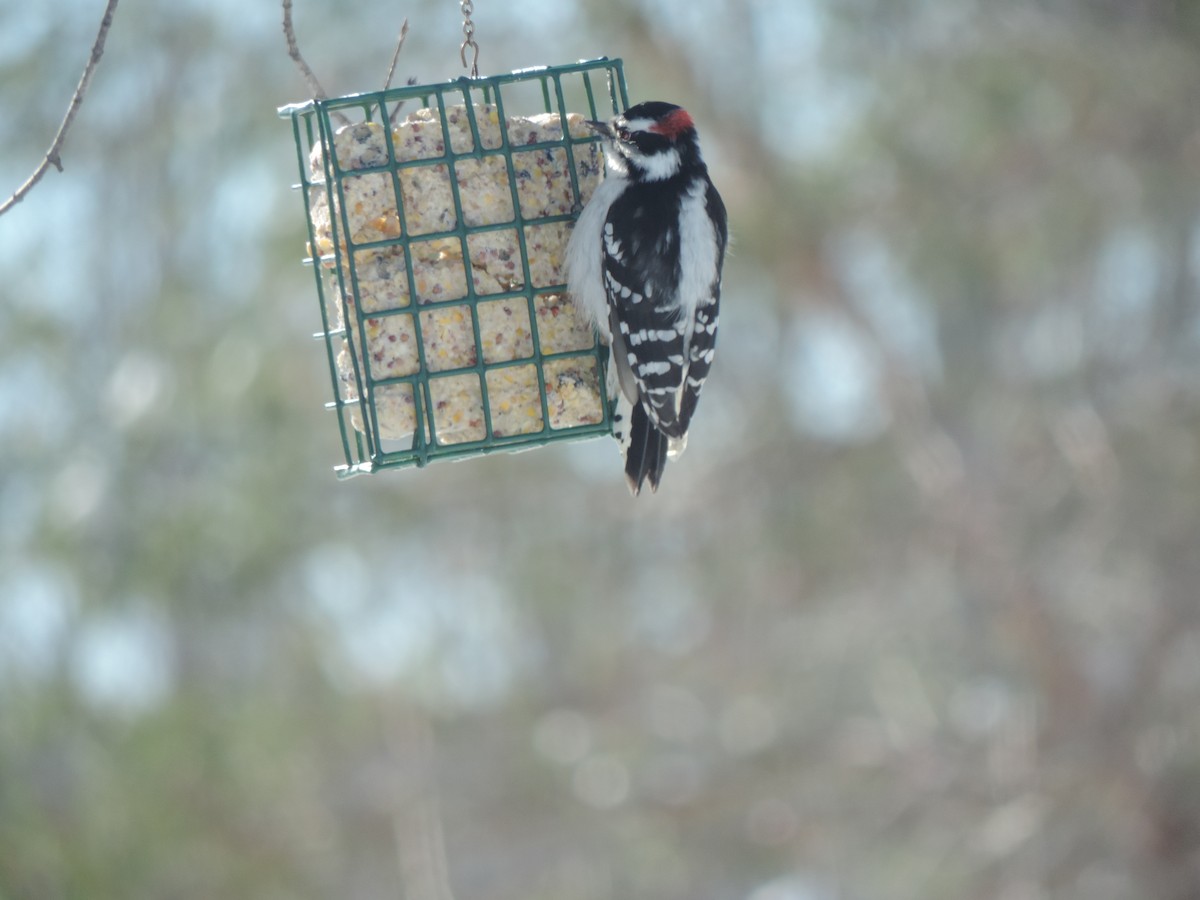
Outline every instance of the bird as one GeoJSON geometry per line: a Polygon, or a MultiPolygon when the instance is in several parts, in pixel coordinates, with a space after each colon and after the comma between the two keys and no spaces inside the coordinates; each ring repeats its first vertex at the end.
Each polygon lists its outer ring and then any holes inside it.
{"type": "Polygon", "coordinates": [[[656,493],[667,461],[677,459],[686,447],[689,426],[714,357],[723,266],[728,239],[727,210],[703,160],[695,121],[684,108],[668,102],[647,100],[606,121],[587,122],[600,139],[606,163],[605,176],[580,213],[567,246],[568,291],[610,350],[610,394],[617,393],[613,430],[624,458],[626,481],[634,497],[647,485],[656,493]]]}

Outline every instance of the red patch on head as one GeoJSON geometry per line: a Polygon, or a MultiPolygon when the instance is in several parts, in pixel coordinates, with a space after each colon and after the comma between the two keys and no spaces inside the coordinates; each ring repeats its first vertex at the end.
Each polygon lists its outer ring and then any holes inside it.
{"type": "Polygon", "coordinates": [[[669,113],[649,129],[674,141],[683,132],[694,128],[694,122],[690,115],[683,109],[676,109],[669,113]]]}

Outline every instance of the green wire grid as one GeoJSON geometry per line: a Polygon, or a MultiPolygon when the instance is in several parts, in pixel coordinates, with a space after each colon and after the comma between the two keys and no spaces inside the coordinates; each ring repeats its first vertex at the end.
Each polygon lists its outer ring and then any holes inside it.
{"type": "Polygon", "coordinates": [[[531,68],[497,76],[456,79],[439,84],[417,85],[283,106],[278,111],[281,118],[291,119],[299,159],[300,183],[294,186],[303,196],[310,248],[319,247],[311,213],[316,192],[328,191],[338,202],[329,204],[332,253],[303,261],[314,269],[322,326],[314,336],[325,345],[334,399],[325,406],[336,413],[345,463],[334,468],[341,478],[392,468],[422,465],[441,459],[458,459],[607,435],[612,433],[611,406],[606,390],[607,350],[594,338],[587,349],[550,353],[542,352],[535,298],[564,293],[567,285],[533,285],[526,236],[526,226],[575,221],[582,206],[574,148],[598,141],[597,136],[573,137],[565,126],[567,113],[580,113],[591,119],[606,119],[629,106],[621,59],[598,58],[564,66],[531,68]],[[532,217],[522,215],[506,117],[557,112],[563,125],[561,139],[518,146],[519,151],[564,147],[574,201],[569,214],[532,217]],[[391,112],[404,102],[438,111],[445,154],[408,161],[396,161],[390,129],[385,127],[388,160],[381,166],[343,170],[332,145],[340,117],[387,124],[391,112]],[[459,160],[480,160],[488,156],[503,157],[512,195],[513,217],[511,222],[466,226],[455,166],[459,160]],[[351,240],[342,177],[390,172],[401,235],[359,244],[351,240]],[[595,367],[599,384],[601,418],[599,422],[553,428],[547,398],[545,363],[571,358],[595,367]],[[399,171],[428,164],[447,166],[456,224],[451,230],[408,236],[399,171]],[[509,435],[495,435],[487,373],[508,367],[533,365],[541,404],[541,430],[509,435]],[[356,250],[401,247],[406,265],[408,303],[400,309],[353,314],[347,298],[359,295],[356,250]],[[368,348],[366,321],[403,311],[413,322],[420,365],[416,374],[378,379],[355,349],[368,348]],[[431,373],[427,368],[421,331],[423,312],[452,307],[469,307],[475,344],[475,364],[431,373]],[[418,295],[410,243],[457,238],[463,252],[466,297],[423,303],[418,295]],[[528,308],[532,347],[530,357],[486,363],[481,340],[477,304],[523,297],[528,308]],[[515,229],[524,283],[511,290],[477,296],[469,260],[469,235],[515,229]],[[440,441],[431,384],[440,379],[474,374],[477,378],[485,428],[482,440],[440,441]],[[382,390],[403,384],[413,392],[415,429],[403,442],[383,439],[377,402],[382,390]],[[465,106],[473,142],[470,152],[453,151],[447,117],[448,102],[465,106]],[[476,104],[494,104],[499,120],[500,147],[484,148],[474,110],[476,104]],[[331,319],[330,290],[343,322],[358,327],[354,339],[331,319]],[[310,175],[311,152],[322,147],[323,177],[310,175]],[[337,358],[346,347],[353,371],[339,373],[337,358]]]}

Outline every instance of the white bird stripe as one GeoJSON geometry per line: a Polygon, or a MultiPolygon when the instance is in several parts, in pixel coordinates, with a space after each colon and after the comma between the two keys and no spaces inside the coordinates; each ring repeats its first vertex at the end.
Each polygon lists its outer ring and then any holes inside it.
{"type": "Polygon", "coordinates": [[[712,305],[712,288],[718,277],[718,249],[716,232],[707,210],[707,181],[701,177],[695,179],[684,195],[680,208],[680,278],[677,295],[684,319],[690,322],[701,308],[712,305]]]}
{"type": "Polygon", "coordinates": [[[655,329],[642,329],[637,332],[630,333],[626,330],[623,332],[629,335],[631,345],[636,345],[646,342],[674,342],[678,341],[680,337],[680,333],[672,329],[657,330],[655,329]]]}
{"type": "Polygon", "coordinates": [[[606,223],[604,229],[604,245],[605,253],[617,262],[621,261],[622,255],[622,246],[620,241],[615,239],[612,223],[606,223]]]}
{"type": "MultiPolygon", "coordinates": [[[[671,363],[659,360],[646,362],[636,366],[639,376],[643,377],[657,375],[662,375],[668,373],[671,369],[671,363]]],[[[630,364],[634,364],[633,358],[630,364]]],[[[630,354],[631,358],[634,355],[630,354]]]]}

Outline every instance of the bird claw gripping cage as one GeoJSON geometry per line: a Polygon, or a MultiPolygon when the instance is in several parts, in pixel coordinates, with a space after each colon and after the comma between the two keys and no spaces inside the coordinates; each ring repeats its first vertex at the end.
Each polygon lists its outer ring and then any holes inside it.
{"type": "Polygon", "coordinates": [[[342,476],[611,434],[612,423],[606,384],[607,352],[566,292],[565,247],[574,221],[603,174],[602,152],[586,120],[607,118],[628,106],[621,60],[598,60],[406,87],[280,107],[279,114],[293,124],[308,231],[309,262],[314,268],[326,354],[345,463],[335,469],[342,476]]]}

